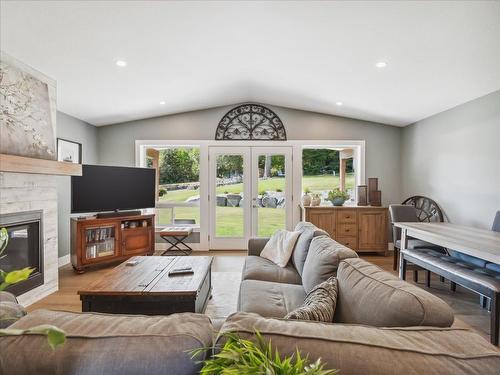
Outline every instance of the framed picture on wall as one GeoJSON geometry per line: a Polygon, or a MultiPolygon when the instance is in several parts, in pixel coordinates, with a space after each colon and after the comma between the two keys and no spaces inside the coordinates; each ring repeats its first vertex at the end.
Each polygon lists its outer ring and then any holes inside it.
{"type": "Polygon", "coordinates": [[[82,144],[80,143],[60,138],[57,138],[57,153],[58,161],[65,162],[69,162],[77,164],[82,164],[82,144]]]}

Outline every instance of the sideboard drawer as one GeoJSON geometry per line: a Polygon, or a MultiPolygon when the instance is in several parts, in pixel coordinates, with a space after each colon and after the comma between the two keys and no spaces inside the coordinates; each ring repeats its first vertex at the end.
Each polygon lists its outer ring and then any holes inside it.
{"type": "Polygon", "coordinates": [[[337,233],[335,233],[339,236],[357,236],[357,233],[358,227],[356,223],[340,223],[337,227],[337,233]]]}
{"type": "Polygon", "coordinates": [[[342,236],[340,237],[336,237],[335,240],[336,241],[341,244],[353,250],[357,250],[357,237],[342,236]]]}
{"type": "Polygon", "coordinates": [[[356,223],[357,221],[357,214],[355,210],[339,210],[337,213],[337,222],[340,223],[356,223]]]}

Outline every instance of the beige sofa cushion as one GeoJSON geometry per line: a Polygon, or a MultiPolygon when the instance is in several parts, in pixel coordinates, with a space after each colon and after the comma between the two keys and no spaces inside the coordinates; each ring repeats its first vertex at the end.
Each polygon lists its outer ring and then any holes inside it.
{"type": "Polygon", "coordinates": [[[337,274],[339,292],[334,322],[363,324],[380,327],[434,326],[441,327],[448,327],[452,325],[454,318],[453,311],[444,301],[420,288],[401,280],[397,277],[364,260],[358,259],[346,259],[340,263],[337,274]]]}
{"type": "Polygon", "coordinates": [[[317,228],[314,224],[307,222],[300,222],[295,226],[295,231],[299,231],[302,233],[298,239],[293,252],[291,260],[295,268],[301,276],[303,271],[304,266],[312,239],[316,237],[324,235],[329,237],[328,233],[321,229],[317,228]]]}
{"type": "Polygon", "coordinates": [[[312,239],[302,273],[302,283],[306,293],[310,292],[315,286],[325,281],[332,276],[335,276],[339,264],[343,259],[350,258],[356,258],[358,257],[357,253],[341,244],[326,236],[320,236],[312,239]]]}
{"type": "Polygon", "coordinates": [[[236,332],[245,338],[254,338],[253,331],[258,330],[266,341],[271,340],[272,346],[283,355],[291,356],[298,349],[312,361],[321,358],[328,368],[340,369],[341,375],[382,375],[393,374],[416,375],[426,374],[453,375],[468,375],[472,374],[497,375],[500,368],[500,350],[472,331],[461,329],[420,327],[406,328],[380,328],[363,326],[263,318],[255,314],[237,313],[230,316],[222,327],[221,332],[236,332]]]}
{"type": "Polygon", "coordinates": [[[286,284],[255,280],[242,280],[240,287],[240,291],[238,303],[238,311],[242,311],[256,313],[263,316],[272,317],[283,317],[293,310],[302,305],[306,295],[302,286],[300,285],[286,284]]]}
{"type": "Polygon", "coordinates": [[[302,281],[300,276],[293,266],[294,265],[289,264],[285,267],[281,267],[269,260],[258,256],[246,256],[242,274],[242,280],[258,280],[294,284],[301,284],[302,281]]]}
{"type": "Polygon", "coordinates": [[[24,317],[9,328],[25,329],[42,324],[52,324],[64,330],[67,335],[67,342],[56,350],[50,349],[44,336],[36,335],[10,336],[0,337],[0,374],[77,374],[81,375],[110,374],[197,374],[201,366],[193,361],[187,351],[212,345],[213,330],[209,317],[199,314],[186,313],[166,316],[115,315],[107,314],[62,312],[45,310],[37,310],[24,317]]]}

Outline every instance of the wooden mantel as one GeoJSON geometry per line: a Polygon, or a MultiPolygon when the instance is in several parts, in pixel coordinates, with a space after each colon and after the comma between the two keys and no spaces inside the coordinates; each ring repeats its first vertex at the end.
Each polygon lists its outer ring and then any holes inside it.
{"type": "Polygon", "coordinates": [[[25,157],[14,155],[0,154],[0,171],[3,172],[26,173],[41,174],[75,176],[82,176],[82,165],[66,162],[61,162],[49,160],[25,157]]]}

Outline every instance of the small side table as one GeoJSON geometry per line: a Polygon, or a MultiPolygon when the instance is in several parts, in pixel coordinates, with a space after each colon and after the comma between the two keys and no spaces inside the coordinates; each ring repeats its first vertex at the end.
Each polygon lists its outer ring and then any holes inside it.
{"type": "Polygon", "coordinates": [[[188,255],[192,252],[192,248],[184,242],[194,230],[190,227],[170,227],[163,229],[160,233],[160,237],[170,244],[171,246],[160,255],[167,255],[168,251],[175,250],[181,251],[184,255],[188,255]]]}

